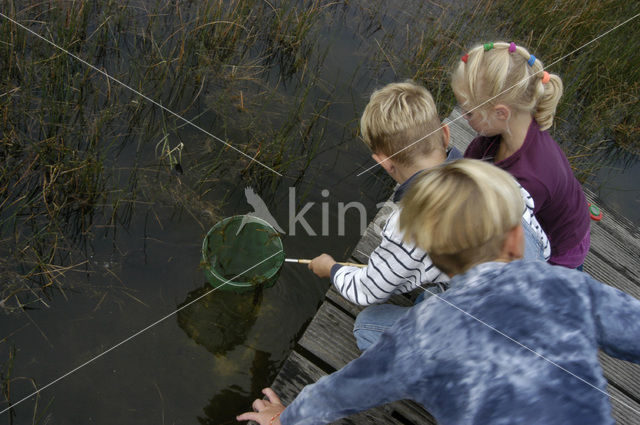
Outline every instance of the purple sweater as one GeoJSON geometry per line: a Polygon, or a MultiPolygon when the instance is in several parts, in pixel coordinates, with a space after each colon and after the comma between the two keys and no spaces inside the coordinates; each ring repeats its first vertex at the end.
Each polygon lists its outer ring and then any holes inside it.
{"type": "MultiPolygon", "coordinates": [[[[537,122],[532,120],[521,148],[511,156],[501,161],[495,162],[495,165],[511,173],[532,196],[535,204],[534,213],[548,237],[551,244],[552,251],[550,262],[563,265],[562,257],[570,251],[578,248],[588,233],[590,225],[586,198],[579,183],[573,174],[567,159],[562,150],[546,131],[541,131],[537,122]]],[[[480,136],[474,139],[465,151],[464,157],[494,161],[500,142],[500,135],[491,137],[480,136]]],[[[582,261],[588,250],[588,244],[584,249],[582,261]]],[[[583,262],[567,266],[576,267],[583,262]]]]}

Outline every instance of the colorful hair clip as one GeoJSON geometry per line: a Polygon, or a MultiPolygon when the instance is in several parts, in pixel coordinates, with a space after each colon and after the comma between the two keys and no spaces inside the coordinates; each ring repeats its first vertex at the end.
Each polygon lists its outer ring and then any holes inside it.
{"type": "Polygon", "coordinates": [[[509,49],[508,48],[509,53],[512,53],[516,51],[516,44],[514,42],[510,42],[509,49]]]}
{"type": "Polygon", "coordinates": [[[532,54],[531,53],[530,57],[527,62],[529,66],[533,66],[534,62],[535,64],[536,57],[532,54]]]}
{"type": "Polygon", "coordinates": [[[550,75],[547,71],[543,71],[543,73],[542,80],[541,80],[543,84],[547,84],[548,83],[550,79],[550,75]]]}
{"type": "Polygon", "coordinates": [[[485,51],[489,51],[489,50],[493,49],[494,45],[494,43],[492,42],[488,43],[485,43],[484,45],[484,49],[485,51]]]}
{"type": "Polygon", "coordinates": [[[468,59],[468,54],[464,54],[466,55],[462,56],[461,60],[466,64],[468,59]]]}

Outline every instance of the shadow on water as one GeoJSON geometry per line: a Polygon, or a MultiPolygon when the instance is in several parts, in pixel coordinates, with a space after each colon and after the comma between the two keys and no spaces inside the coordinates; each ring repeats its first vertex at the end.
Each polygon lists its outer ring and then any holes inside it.
{"type": "MultiPolygon", "coordinates": [[[[239,294],[231,291],[217,290],[179,311],[177,315],[178,324],[190,338],[216,356],[222,356],[246,340],[249,330],[257,319],[260,301],[262,300],[262,290],[260,286],[255,291],[239,294]]],[[[210,285],[200,289],[190,292],[184,302],[176,307],[180,308],[214,289],[210,285]]]]}
{"type": "MultiPolygon", "coordinates": [[[[178,324],[189,337],[214,355],[216,375],[221,376],[231,373],[237,369],[245,369],[252,378],[248,388],[238,385],[232,385],[217,392],[204,409],[204,417],[198,417],[199,423],[210,425],[235,422],[235,415],[247,408],[261,389],[269,384],[268,379],[275,371],[277,362],[273,360],[270,353],[251,347],[256,342],[255,338],[269,338],[265,335],[249,338],[250,330],[260,314],[266,314],[265,310],[259,308],[264,296],[260,287],[254,291],[240,294],[228,291],[217,291],[206,296],[197,302],[179,312],[177,318],[178,324]]],[[[211,285],[191,292],[178,308],[211,291],[211,285]]]]}

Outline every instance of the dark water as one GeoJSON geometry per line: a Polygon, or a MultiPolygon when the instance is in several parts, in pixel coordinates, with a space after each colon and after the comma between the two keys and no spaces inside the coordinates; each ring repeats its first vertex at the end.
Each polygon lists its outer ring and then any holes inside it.
{"type": "MultiPolygon", "coordinates": [[[[407,15],[397,9],[381,14],[372,7],[349,7],[333,13],[318,30],[310,61],[320,71],[307,96],[314,99],[330,98],[331,106],[324,111],[324,131],[317,152],[302,171],[290,168],[281,179],[222,169],[206,196],[191,202],[192,209],[176,206],[175,197],[192,189],[190,175],[199,172],[206,136],[189,127],[176,127],[175,133],[186,143],[181,175],[162,175],[138,190],[153,193],[154,209],[138,205],[116,226],[97,227],[86,243],[86,268],[67,275],[62,286],[41,302],[35,301],[23,313],[0,312],[0,354],[4,365],[2,378],[11,384],[4,387],[13,403],[148,327],[144,332],[68,376],[0,417],[0,423],[99,424],[231,424],[235,415],[249,408],[250,402],[269,382],[321,302],[329,282],[315,278],[303,265],[285,264],[275,285],[255,293],[241,294],[217,291],[203,297],[175,315],[170,314],[211,291],[200,267],[202,239],[217,218],[253,211],[245,197],[244,188],[251,185],[265,201],[271,213],[286,232],[282,240],[288,257],[311,258],[325,251],[344,260],[358,240],[363,222],[357,210],[349,210],[343,235],[338,235],[338,202],[361,201],[370,220],[377,204],[389,195],[390,182],[378,169],[359,178],[356,174],[372,163],[364,146],[355,138],[354,131],[370,90],[388,82],[409,77],[369,58],[378,49],[375,39],[385,36],[379,25],[395,25],[407,15]],[[289,217],[313,201],[304,217],[317,235],[310,235],[300,223],[292,230],[289,217]],[[295,206],[290,205],[290,188],[295,188],[295,206]],[[322,236],[323,225],[328,226],[328,236],[322,236]]],[[[638,213],[640,168],[634,163],[625,172],[599,173],[602,199],[640,224],[638,213]]],[[[225,121],[204,105],[191,112],[213,134],[227,134],[231,144],[245,133],[232,119],[225,121]]],[[[134,163],[140,149],[134,136],[112,160],[134,163]]],[[[142,164],[155,167],[154,143],[145,143],[142,164]]],[[[273,85],[283,78],[277,66],[264,80],[273,85]]],[[[133,172],[118,167],[118,178],[124,183],[133,172]]],[[[238,162],[238,155],[226,150],[223,161],[238,162]]],[[[288,107],[274,100],[271,109],[285,111],[288,107]]],[[[213,152],[221,151],[219,143],[210,141],[213,152]]],[[[148,126],[161,126],[159,118],[148,126]]],[[[287,90],[294,90],[293,77],[287,90]]],[[[5,305],[16,305],[12,297],[5,305]]],[[[3,400],[0,410],[9,406],[3,400]]]]}

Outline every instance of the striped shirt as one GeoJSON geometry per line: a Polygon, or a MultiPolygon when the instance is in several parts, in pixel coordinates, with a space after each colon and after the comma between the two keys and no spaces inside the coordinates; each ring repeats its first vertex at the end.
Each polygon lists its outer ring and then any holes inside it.
{"type": "MultiPolygon", "coordinates": [[[[381,244],[371,253],[367,266],[362,268],[348,266],[334,265],[331,270],[331,280],[333,284],[343,297],[356,304],[364,306],[385,302],[394,294],[407,293],[427,283],[441,283],[449,281],[450,277],[435,267],[427,253],[414,245],[403,241],[403,233],[399,230],[398,221],[400,210],[397,204],[393,204],[394,208],[387,220],[381,234],[381,244]]],[[[521,194],[525,203],[525,209],[523,215],[523,220],[530,225],[539,239],[540,246],[544,248],[544,257],[546,261],[550,256],[551,250],[549,242],[544,232],[533,214],[534,204],[533,199],[525,189],[520,186],[521,194]]],[[[414,175],[396,190],[403,194],[414,175]]],[[[401,196],[394,196],[396,203],[401,196]]]]}

